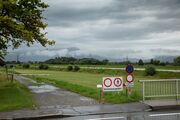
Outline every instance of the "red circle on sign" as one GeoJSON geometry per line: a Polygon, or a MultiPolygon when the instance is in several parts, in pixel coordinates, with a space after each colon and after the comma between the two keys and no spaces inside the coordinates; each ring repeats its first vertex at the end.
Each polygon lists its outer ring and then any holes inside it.
{"type": "Polygon", "coordinates": [[[104,80],[104,84],[106,87],[110,87],[112,84],[112,80],[109,78],[107,78],[104,80]],[[106,85],[106,81],[109,80],[110,82],[110,84],[108,85],[106,85]]]}
{"type": "Polygon", "coordinates": [[[115,86],[118,87],[122,85],[122,80],[119,78],[115,78],[114,83],[115,86]],[[119,84],[115,81],[119,80],[120,82],[120,84],[119,84]]]}
{"type": "Polygon", "coordinates": [[[128,74],[127,76],[126,74],[126,81],[130,83],[134,81],[134,78],[132,74],[128,74]],[[131,77],[132,80],[129,80],[128,77],[131,77]]]}

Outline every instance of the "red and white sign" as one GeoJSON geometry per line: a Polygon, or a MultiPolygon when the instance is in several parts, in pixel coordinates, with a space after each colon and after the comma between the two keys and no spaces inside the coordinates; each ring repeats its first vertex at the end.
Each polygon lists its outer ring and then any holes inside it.
{"type": "Polygon", "coordinates": [[[123,81],[122,77],[103,77],[103,91],[122,91],[123,89],[123,81]]]}
{"type": "Polygon", "coordinates": [[[126,80],[129,84],[130,83],[134,81],[134,78],[132,74],[128,74],[127,76],[126,74],[126,80]]]}

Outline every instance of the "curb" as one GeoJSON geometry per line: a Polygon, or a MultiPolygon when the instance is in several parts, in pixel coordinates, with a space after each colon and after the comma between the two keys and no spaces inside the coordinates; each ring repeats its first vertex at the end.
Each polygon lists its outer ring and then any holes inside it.
{"type": "Polygon", "coordinates": [[[43,115],[28,117],[22,117],[16,118],[12,118],[8,119],[10,118],[6,119],[1,119],[4,120],[32,120],[43,119],[47,118],[45,119],[52,118],[61,118],[68,117],[72,117],[72,115],[68,115],[56,114],[46,114],[48,115],[43,115]]]}
{"type": "MultiPolygon", "coordinates": [[[[88,112],[90,113],[86,113],[82,114],[84,113],[76,114],[53,114],[39,115],[26,117],[22,117],[12,118],[14,117],[10,118],[0,118],[0,120],[35,120],[42,119],[55,118],[59,118],[74,117],[81,116],[96,115],[111,114],[126,113],[143,112],[141,111],[129,111],[131,112],[125,111],[118,111],[114,112],[100,112],[94,113],[88,112]]],[[[144,111],[148,111],[151,109],[145,109],[147,110],[142,110],[144,111]]]]}
{"type": "Polygon", "coordinates": [[[177,109],[175,110],[180,110],[180,105],[171,105],[167,106],[150,106],[152,110],[152,111],[165,110],[172,110],[177,109]]]}

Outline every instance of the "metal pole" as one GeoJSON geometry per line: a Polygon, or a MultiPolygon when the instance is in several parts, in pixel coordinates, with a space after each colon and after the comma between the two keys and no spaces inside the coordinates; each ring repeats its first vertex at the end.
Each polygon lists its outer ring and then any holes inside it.
{"type": "Polygon", "coordinates": [[[179,92],[178,94],[179,89],[178,86],[179,88],[178,84],[178,80],[176,80],[176,99],[178,102],[178,98],[179,92]]]}
{"type": "Polygon", "coordinates": [[[142,87],[143,91],[142,89],[143,99],[143,103],[145,99],[145,98],[144,94],[145,96],[145,89],[144,91],[145,86],[144,85],[144,81],[143,83],[143,89],[142,87]]]}

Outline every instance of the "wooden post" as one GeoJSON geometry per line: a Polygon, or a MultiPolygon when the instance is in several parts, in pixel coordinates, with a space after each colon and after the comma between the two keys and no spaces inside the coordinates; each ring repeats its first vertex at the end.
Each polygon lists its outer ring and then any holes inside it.
{"type": "Polygon", "coordinates": [[[5,65],[6,73],[7,80],[9,80],[8,73],[8,69],[7,65],[5,65]]]}
{"type": "Polygon", "coordinates": [[[102,104],[104,104],[104,91],[102,90],[101,94],[102,92],[102,104]]]}
{"type": "Polygon", "coordinates": [[[11,75],[11,79],[12,77],[11,81],[13,84],[14,79],[14,75],[12,73],[11,75]]]}
{"type": "Polygon", "coordinates": [[[102,89],[100,87],[100,92],[99,96],[100,94],[99,99],[99,103],[101,103],[102,95],[101,97],[102,93],[102,89]]]}

